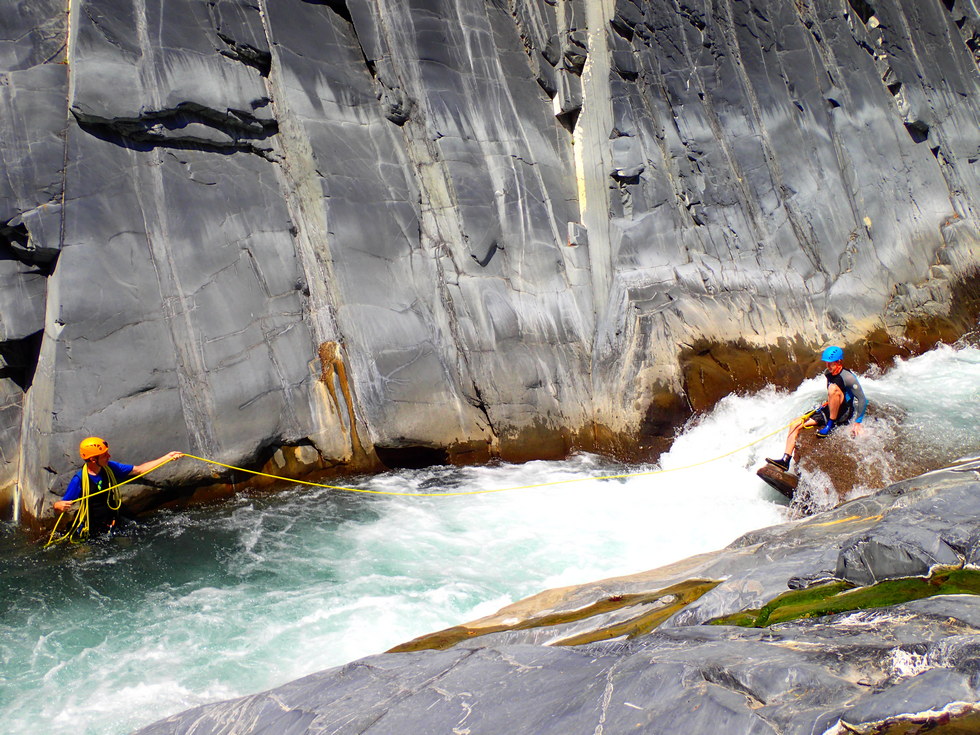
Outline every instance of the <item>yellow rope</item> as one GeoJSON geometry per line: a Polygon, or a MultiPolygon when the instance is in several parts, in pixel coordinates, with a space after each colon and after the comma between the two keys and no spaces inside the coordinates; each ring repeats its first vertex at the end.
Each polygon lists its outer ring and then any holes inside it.
{"type": "Polygon", "coordinates": [[[798,421],[808,419],[815,411],[811,411],[775,430],[744,445],[718,456],[692,464],[674,468],[601,476],[589,476],[518,486],[458,492],[441,492],[431,493],[384,491],[330,485],[287,478],[234,466],[209,459],[188,454],[183,456],[215,465],[259,476],[307,486],[373,495],[417,497],[454,497],[487,494],[587,481],[599,481],[668,473],[691,469],[717,461],[742,451],[781,432],[798,421]]]}
{"type": "MultiPolygon", "coordinates": [[[[115,498],[117,502],[117,506],[108,505],[113,509],[118,509],[121,505],[121,496],[118,492],[118,488],[135,481],[173,460],[168,460],[145,472],[109,486],[94,493],[87,493],[88,482],[86,482],[87,467],[82,467],[83,479],[83,489],[82,496],[67,502],[80,504],[79,510],[76,514],[72,524],[65,533],[55,539],[55,535],[62,518],[67,511],[61,512],[44,548],[70,539],[77,528],[83,525],[83,535],[87,536],[88,530],[88,500],[101,494],[116,491],[115,498]]],[[[110,483],[114,481],[116,477],[109,471],[110,483]]]]}
{"type": "MultiPolygon", "coordinates": [[[[284,477],[219,462],[215,460],[184,453],[183,456],[232,470],[295,484],[334,490],[383,496],[424,497],[454,497],[478,495],[550,486],[587,481],[600,481],[663,474],[691,469],[717,461],[742,451],[783,431],[798,421],[804,421],[817,411],[814,409],[771,432],[733,450],[706,460],[678,467],[613,475],[577,477],[563,480],[517,486],[457,492],[441,492],[431,493],[384,491],[323,484],[284,477]]],[[[168,460],[147,471],[99,491],[69,502],[78,502],[85,500],[86,508],[88,499],[97,495],[115,490],[122,486],[139,479],[172,460],[168,460]]],[[[59,539],[54,538],[64,512],[57,520],[45,548],[68,539],[79,524],[79,517],[84,513],[79,513],[74,524],[59,539]]]]}

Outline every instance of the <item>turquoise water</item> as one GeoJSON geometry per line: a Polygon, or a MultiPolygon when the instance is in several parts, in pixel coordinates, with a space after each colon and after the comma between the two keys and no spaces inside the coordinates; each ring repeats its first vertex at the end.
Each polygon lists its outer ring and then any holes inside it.
{"type": "MultiPolygon", "coordinates": [[[[493,494],[447,498],[378,497],[304,488],[271,495],[243,496],[220,506],[152,516],[137,539],[121,539],[109,545],[39,551],[8,526],[2,530],[0,569],[0,716],[5,733],[121,734],[194,705],[262,690],[312,672],[381,651],[414,637],[488,614],[509,603],[544,589],[641,571],[725,545],[746,531],[784,521],[793,510],[753,475],[763,456],[781,453],[782,433],[741,452],[697,468],[612,480],[592,480],[493,494]]],[[[870,399],[901,417],[870,423],[863,437],[842,439],[844,449],[887,466],[896,455],[914,453],[927,465],[980,454],[976,417],[980,388],[980,349],[944,347],[862,380],[870,399]]],[[[728,398],[686,430],[661,462],[664,469],[677,469],[727,452],[781,427],[823,394],[823,380],[814,378],[792,393],[774,390],[728,398]]],[[[590,454],[564,461],[396,472],[355,481],[368,489],[428,492],[497,488],[658,469],[652,466],[624,466],[590,454]]]]}

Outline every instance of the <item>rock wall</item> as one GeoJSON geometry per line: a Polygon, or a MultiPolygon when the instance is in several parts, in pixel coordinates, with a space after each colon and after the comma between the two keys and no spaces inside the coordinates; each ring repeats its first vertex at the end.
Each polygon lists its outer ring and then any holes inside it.
{"type": "MultiPolygon", "coordinates": [[[[316,469],[364,469],[435,456],[458,460],[558,456],[574,446],[630,451],[685,407],[683,353],[697,345],[727,344],[789,356],[832,340],[852,345],[875,331],[900,338],[910,321],[948,315],[952,294],[978,267],[980,16],[966,0],[678,2],[665,0],[34,0],[2,4],[0,20],[0,485],[28,515],[39,516],[75,461],[77,441],[88,434],[106,435],[117,458],[141,461],[173,447],[232,463],[257,462],[286,445],[316,469]]],[[[208,468],[187,462],[171,470],[175,482],[202,481],[208,468]]]]}

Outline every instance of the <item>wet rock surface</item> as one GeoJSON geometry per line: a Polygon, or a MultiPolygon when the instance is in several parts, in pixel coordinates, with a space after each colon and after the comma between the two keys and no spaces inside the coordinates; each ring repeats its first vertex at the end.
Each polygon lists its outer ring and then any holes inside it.
{"type": "Polygon", "coordinates": [[[471,732],[658,732],[820,733],[973,732],[980,721],[977,652],[980,648],[980,594],[941,595],[752,628],[708,624],[722,615],[758,607],[791,589],[804,590],[841,576],[888,581],[922,571],[911,559],[958,565],[976,559],[980,525],[974,502],[980,487],[980,460],[908,480],[810,519],[752,532],[723,550],[646,573],[542,593],[478,621],[406,644],[401,652],[370,657],[308,677],[264,693],[190,710],[140,730],[140,735],[293,732],[312,733],[471,732]],[[602,640],[601,631],[621,622],[634,602],[648,607],[657,596],[683,598],[682,581],[714,580],[651,631],[602,640]],[[598,635],[587,645],[568,645],[587,630],[598,635]]]}
{"type": "MultiPolygon", "coordinates": [[[[237,464],[258,462],[281,446],[314,447],[316,472],[377,469],[390,457],[443,455],[454,461],[562,456],[573,447],[635,453],[666,435],[685,412],[764,381],[790,385],[812,370],[805,357],[832,339],[874,360],[908,332],[915,350],[974,326],[980,180],[976,136],[980,114],[976,7],[965,0],[676,2],[645,0],[486,3],[482,0],[291,2],[223,0],[46,0],[0,7],[0,491],[19,486],[26,515],[41,515],[75,463],[78,439],[106,434],[120,459],[139,461],[175,448],[237,464]]],[[[207,482],[210,468],[189,462],[169,467],[165,482],[207,482]]]]}

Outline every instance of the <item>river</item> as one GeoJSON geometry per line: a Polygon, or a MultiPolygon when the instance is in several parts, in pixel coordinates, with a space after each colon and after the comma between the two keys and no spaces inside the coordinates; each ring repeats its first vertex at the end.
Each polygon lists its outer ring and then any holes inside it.
{"type": "MultiPolygon", "coordinates": [[[[309,673],[381,651],[412,638],[488,614],[513,601],[545,589],[642,571],[700,552],[720,548],[747,531],[787,520],[798,512],[753,474],[764,457],[782,454],[783,432],[726,455],[782,427],[824,395],[824,380],[815,377],[792,393],[774,389],[728,398],[687,427],[658,465],[625,465],[587,453],[562,460],[461,468],[436,467],[347,480],[369,490],[420,493],[458,492],[558,483],[485,494],[439,497],[376,496],[302,487],[275,494],[246,494],[217,506],[156,514],[147,519],[138,538],[43,551],[8,524],[0,533],[0,662],[0,718],[8,735],[116,735],[195,705],[263,690],[309,673]]],[[[840,431],[838,446],[897,481],[909,457],[926,468],[980,453],[976,416],[980,391],[980,348],[947,346],[861,377],[872,406],[888,409],[856,439],[840,431]]],[[[830,505],[837,490],[819,470],[804,474],[817,504],[830,505]]],[[[859,483],[845,490],[850,497],[873,490],[859,483]]]]}

